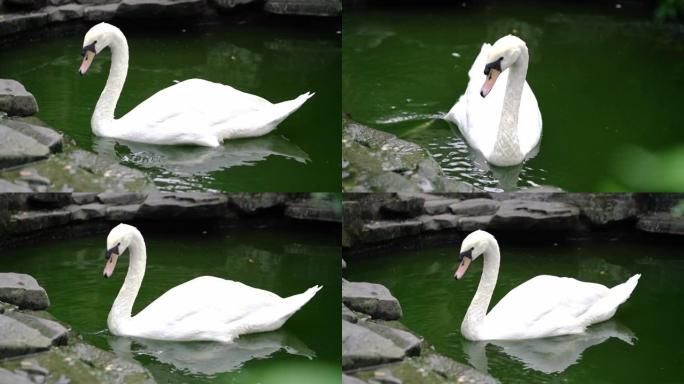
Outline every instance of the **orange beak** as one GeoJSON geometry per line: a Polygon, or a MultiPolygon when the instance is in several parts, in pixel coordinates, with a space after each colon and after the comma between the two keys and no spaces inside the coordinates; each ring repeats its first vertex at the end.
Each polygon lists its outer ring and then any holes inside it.
{"type": "Polygon", "coordinates": [[[107,261],[103,272],[103,277],[107,278],[111,277],[114,271],[118,258],[119,255],[115,253],[111,253],[107,261]]]}
{"type": "Polygon", "coordinates": [[[81,75],[85,75],[93,61],[95,56],[94,52],[88,50],[88,51],[85,52],[83,60],[81,65],[79,69],[79,74],[81,75]]]}
{"type": "Polygon", "coordinates": [[[481,89],[480,95],[485,98],[489,93],[493,87],[497,79],[501,72],[497,69],[491,68],[483,85],[481,89]]]}

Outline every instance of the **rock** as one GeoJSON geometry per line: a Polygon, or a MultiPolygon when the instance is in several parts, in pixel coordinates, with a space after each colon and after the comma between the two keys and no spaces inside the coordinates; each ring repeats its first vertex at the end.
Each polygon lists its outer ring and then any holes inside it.
{"type": "Polygon", "coordinates": [[[14,130],[0,122],[0,137],[4,138],[0,142],[0,168],[6,168],[40,160],[47,158],[50,153],[49,148],[32,138],[14,130]]]}
{"type": "Polygon", "coordinates": [[[342,323],[342,369],[346,370],[398,361],[404,358],[404,352],[391,341],[373,332],[366,328],[343,320],[342,323]]]}
{"type": "Polygon", "coordinates": [[[377,323],[370,321],[359,323],[359,324],[384,337],[390,340],[397,346],[403,350],[406,356],[416,356],[420,355],[422,340],[409,332],[382,324],[377,323]]]}
{"type": "Polygon", "coordinates": [[[425,231],[436,231],[444,229],[454,228],[458,226],[459,217],[455,215],[446,214],[430,216],[432,215],[423,215],[417,218],[422,224],[422,229],[425,231]]]}
{"type": "Polygon", "coordinates": [[[20,32],[39,28],[45,25],[49,22],[47,13],[43,12],[34,12],[30,13],[21,13],[3,14],[0,18],[0,36],[4,36],[20,32]]]}
{"type": "Polygon", "coordinates": [[[264,10],[271,13],[293,15],[322,16],[336,16],[342,12],[342,5],[340,0],[267,0],[264,6],[264,10]]]}
{"type": "Polygon", "coordinates": [[[92,203],[91,204],[79,205],[73,205],[66,208],[71,212],[71,220],[76,221],[86,221],[99,218],[103,218],[107,213],[107,206],[102,204],[92,203]]]}
{"type": "Polygon", "coordinates": [[[403,194],[399,193],[394,196],[386,194],[378,194],[381,198],[379,209],[379,213],[381,217],[390,219],[405,218],[413,218],[422,214],[426,202],[424,198],[413,194],[403,194]]]}
{"type": "Polygon", "coordinates": [[[343,279],[342,288],[342,303],[352,310],[370,315],[373,318],[387,320],[398,320],[402,315],[402,310],[400,304],[397,299],[393,297],[389,290],[384,286],[377,284],[358,282],[349,282],[343,279]]]}
{"type": "Polygon", "coordinates": [[[73,203],[79,205],[89,204],[97,202],[97,198],[98,194],[93,192],[75,192],[71,194],[73,203]]]}
{"type": "Polygon", "coordinates": [[[69,4],[67,5],[44,7],[44,11],[48,13],[48,17],[51,22],[61,22],[70,20],[83,18],[85,6],[78,4],[69,4]]]}
{"type": "Polygon", "coordinates": [[[46,2],[45,0],[4,0],[4,5],[10,9],[33,10],[39,9],[45,6],[46,2]]]}
{"type": "Polygon", "coordinates": [[[48,193],[38,193],[29,195],[27,199],[27,204],[30,209],[58,209],[66,206],[70,204],[71,198],[71,194],[63,192],[52,192],[48,193]]]}
{"type": "Polygon", "coordinates": [[[0,317],[0,333],[2,336],[0,339],[0,358],[12,357],[46,350],[51,346],[51,340],[42,335],[40,332],[14,319],[2,314],[0,317]]]}
{"type": "Polygon", "coordinates": [[[111,221],[120,222],[125,222],[134,220],[138,215],[141,205],[134,204],[130,205],[116,206],[106,207],[105,215],[107,220],[111,221]]]}
{"type": "MultiPolygon", "coordinates": [[[[38,105],[33,95],[25,89],[23,85],[17,81],[9,79],[0,79],[0,111],[7,113],[10,116],[32,116],[38,112],[38,105]]],[[[8,15],[3,15],[0,19],[0,34],[9,34],[7,33],[2,33],[3,24],[7,22],[5,19],[8,15]]],[[[13,17],[10,14],[10,19],[13,17]]]]}
{"type": "Polygon", "coordinates": [[[105,192],[97,195],[98,200],[103,204],[112,205],[123,205],[140,204],[144,202],[148,195],[143,193],[137,192],[105,192]]]}
{"type": "Polygon", "coordinates": [[[67,224],[71,218],[71,212],[63,210],[59,210],[57,211],[32,211],[22,212],[15,214],[10,217],[10,221],[8,227],[9,232],[14,233],[24,233],[37,231],[67,224]]]}
{"type": "Polygon", "coordinates": [[[15,184],[3,179],[0,179],[0,193],[29,193],[33,191],[29,186],[15,184]]]}
{"type": "Polygon", "coordinates": [[[285,216],[295,219],[303,220],[318,221],[339,222],[342,220],[340,212],[335,210],[334,202],[325,200],[313,199],[309,199],[307,200],[288,204],[285,210],[285,216]]]}
{"type": "Polygon", "coordinates": [[[352,323],[356,323],[358,321],[358,317],[356,314],[343,304],[342,305],[342,319],[348,321],[352,323]]]}
{"type": "Polygon", "coordinates": [[[5,369],[0,368],[0,383],[7,384],[36,384],[29,377],[21,374],[14,373],[5,369]]]}
{"type": "Polygon", "coordinates": [[[491,199],[479,198],[465,200],[456,203],[449,206],[450,211],[456,215],[465,216],[480,216],[493,215],[498,210],[500,203],[491,199]]]}
{"type": "Polygon", "coordinates": [[[423,224],[420,220],[414,220],[397,221],[376,221],[365,224],[363,226],[359,236],[361,237],[362,241],[366,243],[379,242],[417,234],[421,232],[423,224]]]}
{"type": "Polygon", "coordinates": [[[429,200],[425,201],[424,206],[424,212],[430,215],[449,213],[449,209],[451,205],[458,203],[458,200],[454,199],[444,199],[436,200],[432,199],[434,200],[429,200]]]}
{"type": "Polygon", "coordinates": [[[352,376],[349,376],[345,374],[342,374],[342,384],[367,384],[366,382],[352,376]]]}
{"type": "Polygon", "coordinates": [[[280,209],[284,207],[286,202],[290,201],[290,196],[283,193],[236,193],[228,195],[229,204],[237,207],[241,211],[247,213],[253,213],[259,210],[276,208],[280,209]]]}
{"type": "Polygon", "coordinates": [[[26,274],[12,273],[0,273],[0,301],[16,305],[21,309],[43,310],[48,308],[49,304],[49,299],[46,292],[32,276],[26,274]]]}
{"type": "Polygon", "coordinates": [[[507,200],[502,202],[500,207],[496,214],[492,217],[490,224],[490,228],[514,231],[536,230],[539,231],[562,231],[577,230],[580,224],[578,208],[564,203],[552,202],[524,201],[516,200],[507,200]]]}
{"type": "Polygon", "coordinates": [[[119,2],[114,4],[107,4],[101,5],[87,6],[84,10],[84,16],[85,20],[90,21],[96,22],[103,21],[108,21],[112,19],[116,14],[119,7],[119,2]]]}
{"type": "Polygon", "coordinates": [[[212,3],[217,7],[221,9],[227,10],[231,10],[237,6],[245,4],[249,4],[254,3],[258,0],[211,0],[212,3]]]}
{"type": "Polygon", "coordinates": [[[472,232],[476,230],[484,229],[488,228],[492,219],[492,216],[466,216],[464,217],[459,217],[457,227],[460,231],[467,232],[472,232]]]}
{"type": "Polygon", "coordinates": [[[67,4],[72,3],[75,1],[73,0],[48,0],[48,4],[54,6],[59,6],[67,4]]]}
{"type": "Polygon", "coordinates": [[[645,232],[654,233],[676,235],[684,235],[684,218],[679,216],[675,216],[668,212],[659,212],[646,216],[639,218],[636,227],[640,230],[645,232]]]}
{"type": "Polygon", "coordinates": [[[40,332],[45,337],[49,339],[54,346],[63,345],[67,344],[69,330],[59,323],[55,321],[25,313],[15,311],[11,312],[7,312],[6,316],[10,317],[40,332]]]}
{"type": "Polygon", "coordinates": [[[151,194],[141,206],[138,212],[138,217],[144,219],[157,219],[161,220],[178,219],[190,220],[195,219],[207,219],[223,217],[227,211],[227,197],[219,194],[195,192],[181,192],[172,194],[163,193],[151,194]]]}
{"type": "Polygon", "coordinates": [[[77,3],[80,4],[88,6],[89,5],[102,5],[118,3],[121,1],[119,0],[76,0],[77,3]]]}
{"type": "Polygon", "coordinates": [[[199,15],[204,11],[204,0],[122,0],[117,12],[117,17],[126,18],[186,18],[199,15]]]}
{"type": "Polygon", "coordinates": [[[638,206],[633,194],[627,193],[600,193],[596,194],[582,193],[558,193],[549,197],[552,199],[574,205],[579,207],[582,215],[588,218],[593,225],[602,226],[627,221],[636,221],[636,217],[638,212],[638,206]]]}

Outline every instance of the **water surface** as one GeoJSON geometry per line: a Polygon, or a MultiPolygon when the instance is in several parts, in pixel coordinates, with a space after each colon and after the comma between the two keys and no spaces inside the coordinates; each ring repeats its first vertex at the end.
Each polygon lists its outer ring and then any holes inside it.
{"type": "Polygon", "coordinates": [[[457,263],[457,245],[412,251],[397,251],[362,259],[349,259],[345,277],[352,281],[367,281],[380,283],[388,287],[401,303],[404,316],[400,321],[435,346],[438,352],[488,372],[503,383],[670,383],[681,381],[681,363],[684,359],[684,336],[678,329],[683,317],[681,304],[684,299],[681,276],[684,271],[684,262],[681,258],[681,243],[660,242],[663,239],[634,236],[630,239],[606,236],[593,239],[570,239],[564,242],[533,245],[524,245],[501,240],[502,259],[498,282],[492,301],[492,306],[514,287],[539,274],[573,277],[583,281],[600,283],[611,287],[640,272],[642,276],[631,298],[621,306],[612,320],[593,326],[583,335],[515,342],[475,343],[466,341],[460,333],[460,324],[476,290],[482,271],[482,260],[476,260],[461,281],[454,281],[453,276],[457,263]]]}
{"type": "MultiPolygon", "coordinates": [[[[143,231],[148,249],[148,260],[145,278],[133,309],[135,314],[170,288],[201,275],[210,275],[238,281],[285,296],[299,293],[316,284],[325,286],[310,302],[297,313],[278,331],[241,337],[235,344],[159,342],[135,340],[113,336],[107,331],[106,320],[110,307],[122,284],[128,264],[128,256],[122,256],[112,279],[103,279],[105,235],[60,241],[42,241],[33,245],[3,251],[0,257],[0,270],[32,274],[48,292],[51,303],[49,313],[69,324],[89,342],[125,358],[134,358],[150,370],[159,383],[202,383],[209,382],[236,383],[338,383],[340,372],[339,283],[340,263],[337,231],[318,230],[306,227],[215,230],[202,228],[201,224],[185,228],[187,232],[165,233],[143,231]]],[[[217,297],[217,300],[230,300],[230,297],[217,297]]]]}
{"type": "Polygon", "coordinates": [[[158,91],[180,80],[199,78],[230,85],[240,90],[261,96],[273,102],[289,100],[309,90],[317,94],[269,135],[256,139],[233,140],[216,149],[191,147],[144,145],[95,137],[90,128],[90,118],[96,102],[105,84],[110,64],[110,54],[108,49],[97,56],[87,75],[81,78],[77,73],[85,30],[40,41],[23,42],[4,48],[0,68],[0,77],[19,80],[36,97],[40,110],[38,117],[75,140],[79,147],[115,158],[123,164],[145,171],[162,190],[270,191],[337,191],[339,187],[340,145],[340,40],[335,21],[312,23],[303,28],[297,21],[247,15],[216,23],[158,28],[125,24],[120,26],[127,37],[130,50],[129,71],[115,116],[121,116],[158,91]]]}
{"type": "Polygon", "coordinates": [[[632,153],[659,153],[684,142],[680,115],[680,89],[684,81],[684,39],[652,21],[652,10],[628,4],[616,9],[614,3],[503,2],[458,2],[453,6],[388,7],[346,11],[344,16],[342,96],[343,110],[359,121],[417,143],[429,150],[449,176],[489,190],[513,189],[544,184],[580,192],[624,189],[620,180],[622,157],[632,153]],[[468,72],[484,41],[491,43],[511,32],[526,40],[530,55],[528,81],[538,100],[543,120],[543,133],[539,154],[521,167],[491,170],[475,162],[457,128],[440,119],[466,89],[468,72]]]}

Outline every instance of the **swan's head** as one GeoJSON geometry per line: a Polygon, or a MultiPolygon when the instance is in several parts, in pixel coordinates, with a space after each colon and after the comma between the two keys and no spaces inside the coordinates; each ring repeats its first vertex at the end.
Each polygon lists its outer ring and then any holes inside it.
{"type": "Polygon", "coordinates": [[[118,28],[110,24],[102,22],[92,27],[86,34],[84,38],[82,50],[83,61],[79,69],[79,74],[84,75],[88,70],[94,59],[95,55],[99,54],[102,50],[111,44],[113,36],[118,34],[122,34],[118,28]]]}
{"type": "Polygon", "coordinates": [[[491,47],[488,52],[487,63],[484,69],[484,73],[487,77],[480,93],[482,97],[486,97],[493,87],[499,75],[515,63],[518,59],[526,46],[525,42],[521,39],[512,35],[507,35],[496,41],[491,47]]]}
{"type": "Polygon", "coordinates": [[[106,264],[103,273],[104,277],[107,278],[111,277],[113,273],[119,256],[127,250],[131,241],[131,234],[138,231],[135,227],[125,224],[120,224],[111,230],[107,238],[107,249],[105,253],[106,264]]]}
{"type": "Polygon", "coordinates": [[[469,234],[462,242],[459,257],[459,265],[454,275],[455,280],[461,279],[467,270],[472,261],[476,259],[484,253],[489,247],[492,235],[487,232],[481,230],[477,230],[469,234]]]}

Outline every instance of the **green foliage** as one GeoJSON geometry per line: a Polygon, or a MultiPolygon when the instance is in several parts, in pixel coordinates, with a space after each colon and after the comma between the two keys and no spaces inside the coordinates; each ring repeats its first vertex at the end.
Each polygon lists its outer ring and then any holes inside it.
{"type": "Polygon", "coordinates": [[[682,19],[684,16],[684,0],[661,0],[657,8],[656,7],[655,15],[656,19],[663,21],[666,20],[673,20],[682,19]]]}

